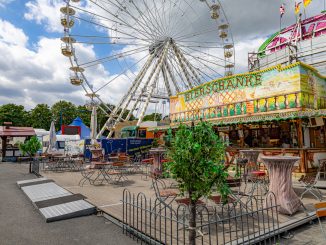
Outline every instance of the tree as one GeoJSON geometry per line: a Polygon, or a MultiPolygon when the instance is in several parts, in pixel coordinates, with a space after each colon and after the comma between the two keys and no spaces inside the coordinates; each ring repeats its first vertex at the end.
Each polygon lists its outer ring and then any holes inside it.
{"type": "Polygon", "coordinates": [[[40,142],[36,136],[32,136],[31,138],[24,143],[19,144],[19,148],[21,152],[25,155],[27,154],[28,156],[33,157],[35,156],[38,151],[42,146],[40,142]]]}
{"type": "Polygon", "coordinates": [[[91,113],[92,113],[91,109],[89,109],[84,105],[80,105],[77,107],[76,116],[77,116],[81,118],[85,125],[90,126],[91,117],[91,113]]]}
{"type": "Polygon", "coordinates": [[[28,117],[29,117],[29,121],[28,119],[30,125],[35,128],[39,128],[47,130],[49,130],[51,122],[52,116],[51,111],[48,105],[46,104],[38,104],[30,111],[28,117]]]}
{"type": "MultiPolygon", "coordinates": [[[[21,152],[25,155],[27,155],[30,157],[35,157],[35,156],[38,151],[42,146],[42,145],[36,136],[34,136],[29,139],[29,140],[24,143],[19,144],[19,148],[21,152]]],[[[32,173],[31,162],[30,163],[29,172],[32,173]]]]}
{"type": "Polygon", "coordinates": [[[0,125],[3,125],[4,122],[12,122],[13,126],[29,126],[27,120],[27,113],[25,110],[24,106],[20,105],[10,104],[7,104],[0,106],[0,125]]]}
{"type": "Polygon", "coordinates": [[[189,220],[189,244],[195,244],[196,230],[196,203],[201,197],[210,195],[213,186],[216,186],[224,201],[230,192],[227,182],[228,173],[224,169],[225,146],[215,133],[210,123],[206,122],[201,122],[194,126],[190,127],[185,125],[180,125],[174,137],[170,135],[172,139],[172,145],[168,152],[168,156],[172,160],[166,164],[166,168],[178,182],[181,194],[187,194],[190,200],[189,211],[190,215],[189,220]]]}
{"type": "Polygon", "coordinates": [[[56,122],[55,125],[56,125],[56,129],[60,129],[60,118],[62,115],[62,124],[65,125],[69,125],[75,118],[77,114],[76,110],[76,106],[70,102],[64,101],[62,100],[52,105],[51,110],[52,115],[53,115],[56,122]]]}
{"type": "Polygon", "coordinates": [[[144,116],[143,121],[161,121],[162,117],[162,114],[156,113],[151,113],[153,114],[146,115],[144,116]]]}

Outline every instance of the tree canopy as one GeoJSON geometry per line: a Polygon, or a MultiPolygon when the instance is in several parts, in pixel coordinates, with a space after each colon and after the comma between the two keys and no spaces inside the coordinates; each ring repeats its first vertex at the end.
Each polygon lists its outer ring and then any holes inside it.
{"type": "Polygon", "coordinates": [[[162,117],[162,114],[158,113],[151,113],[153,114],[146,115],[144,116],[143,121],[161,121],[162,117]]]}
{"type": "Polygon", "coordinates": [[[169,150],[168,154],[171,161],[167,165],[168,170],[169,170],[174,178],[178,181],[180,190],[184,193],[188,193],[191,199],[196,201],[203,196],[208,196],[211,192],[212,187],[216,186],[222,196],[226,197],[229,193],[229,189],[226,180],[228,173],[224,169],[225,146],[215,133],[210,123],[206,122],[201,122],[192,127],[184,125],[180,125],[175,136],[171,136],[172,140],[172,146],[169,150]]]}
{"type": "Polygon", "coordinates": [[[52,116],[51,111],[48,105],[46,104],[38,104],[29,112],[28,119],[29,125],[33,127],[34,128],[39,128],[47,130],[49,130],[51,122],[52,116]]]}
{"type": "MultiPolygon", "coordinates": [[[[46,104],[39,104],[34,107],[31,110],[27,111],[24,106],[20,105],[12,104],[8,104],[0,105],[0,125],[3,125],[4,122],[12,122],[14,126],[30,126],[36,128],[41,128],[49,130],[50,125],[52,120],[55,120],[56,130],[59,130],[61,122],[60,119],[62,113],[62,124],[69,125],[76,117],[80,117],[86,125],[90,126],[91,114],[91,110],[85,105],[79,105],[77,106],[70,102],[61,100],[54,104],[50,107],[46,104]]],[[[99,127],[103,126],[109,116],[100,109],[97,109],[97,119],[99,127]]],[[[112,110],[114,109],[114,105],[108,104],[106,105],[112,110]]],[[[124,113],[125,118],[129,112],[127,109],[124,113]]],[[[129,120],[135,120],[135,117],[132,115],[129,120]]],[[[150,118],[154,116],[149,115],[150,118]]]]}
{"type": "Polygon", "coordinates": [[[63,125],[67,125],[71,123],[75,118],[77,113],[77,109],[75,105],[70,102],[64,101],[65,100],[60,100],[60,101],[52,105],[51,110],[51,112],[55,121],[55,125],[57,130],[60,129],[61,119],[63,125]]]}
{"type": "Polygon", "coordinates": [[[27,117],[28,119],[28,114],[25,110],[24,106],[20,105],[10,104],[6,104],[1,106],[0,107],[0,125],[3,125],[4,122],[12,122],[14,126],[28,126],[27,117]]]}

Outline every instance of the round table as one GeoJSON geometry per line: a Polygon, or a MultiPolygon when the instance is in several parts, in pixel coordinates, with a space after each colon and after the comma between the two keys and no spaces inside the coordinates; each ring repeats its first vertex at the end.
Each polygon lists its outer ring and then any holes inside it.
{"type": "Polygon", "coordinates": [[[248,161],[245,165],[241,166],[244,168],[244,179],[246,183],[247,181],[248,175],[253,171],[259,170],[258,163],[257,164],[258,157],[261,152],[261,150],[247,149],[243,150],[240,150],[240,152],[248,161]]]}
{"type": "Polygon", "coordinates": [[[167,151],[166,150],[165,148],[153,148],[149,150],[149,152],[153,157],[154,161],[153,162],[153,168],[156,169],[160,170],[161,172],[162,168],[162,164],[161,162],[163,154],[167,151]]]}
{"type": "Polygon", "coordinates": [[[280,213],[292,215],[299,209],[302,204],[301,200],[299,198],[294,191],[292,187],[292,170],[295,163],[300,160],[300,157],[286,156],[265,156],[261,157],[268,170],[270,182],[269,191],[274,193],[276,198],[276,204],[280,205],[279,210],[280,213]]]}
{"type": "Polygon", "coordinates": [[[258,157],[261,152],[261,150],[248,149],[246,150],[240,150],[240,154],[241,153],[243,154],[245,158],[247,158],[249,163],[253,163],[257,164],[258,157]]]}

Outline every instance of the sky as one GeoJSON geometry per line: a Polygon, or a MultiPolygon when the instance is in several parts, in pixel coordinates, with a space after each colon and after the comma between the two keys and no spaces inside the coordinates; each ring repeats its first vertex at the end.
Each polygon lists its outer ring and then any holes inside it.
{"type": "MultiPolygon", "coordinates": [[[[69,60],[61,54],[61,43],[60,39],[63,35],[63,28],[60,23],[60,7],[64,6],[64,0],[0,0],[0,104],[13,103],[24,105],[29,110],[39,103],[45,103],[51,105],[59,100],[66,100],[78,104],[84,104],[86,100],[85,93],[81,88],[71,85],[69,81],[70,73],[69,69],[70,65],[69,60]]],[[[280,21],[279,14],[280,4],[285,3],[286,12],[282,20],[282,27],[295,23],[294,6],[294,0],[221,0],[226,16],[231,27],[235,49],[235,56],[236,72],[247,72],[247,53],[257,50],[268,36],[279,30],[280,21]]],[[[118,74],[120,70],[128,67],[140,59],[141,52],[120,63],[107,63],[91,67],[85,74],[94,87],[98,88],[104,85],[118,74]]],[[[101,97],[104,102],[117,103],[131,84],[131,78],[140,70],[141,66],[137,64],[124,75],[108,85],[101,92],[101,97]]],[[[94,60],[107,54],[117,53],[134,49],[135,45],[109,46],[86,44],[79,44],[75,46],[78,51],[78,58],[80,62],[94,60]]],[[[99,26],[88,25],[81,22],[75,23],[76,32],[91,35],[100,35],[107,31],[99,26]]],[[[306,10],[306,16],[310,17],[319,13],[324,9],[324,0],[313,0],[306,10]]],[[[193,28],[199,29],[211,20],[207,17],[194,19],[193,28]]],[[[82,0],[80,4],[81,8],[91,9],[90,3],[82,0]]],[[[191,0],[194,10],[196,4],[201,4],[199,0],[191,0]]],[[[168,0],[175,2],[180,0],[168,0]]]]}

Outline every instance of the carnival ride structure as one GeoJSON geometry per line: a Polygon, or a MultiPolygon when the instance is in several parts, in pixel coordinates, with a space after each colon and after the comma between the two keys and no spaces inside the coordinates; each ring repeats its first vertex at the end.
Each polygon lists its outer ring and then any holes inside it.
{"type": "Polygon", "coordinates": [[[253,71],[262,70],[266,68],[280,64],[286,65],[300,61],[312,66],[316,68],[321,74],[326,75],[326,13],[325,11],[320,14],[303,20],[301,14],[298,17],[296,23],[277,32],[269,37],[261,46],[257,52],[251,53],[248,54],[248,67],[249,71],[253,71]]]}
{"type": "Polygon", "coordinates": [[[137,127],[141,123],[147,110],[160,103],[164,105],[169,102],[170,96],[214,79],[225,76],[231,76],[234,72],[234,44],[228,21],[220,1],[210,0],[183,1],[165,0],[154,1],[150,0],[101,0],[93,1],[65,0],[66,5],[61,8],[61,23],[64,28],[61,51],[64,56],[68,57],[71,65],[70,69],[72,73],[70,80],[72,84],[83,88],[90,99],[92,106],[98,106],[109,117],[97,136],[98,138],[108,131],[107,139],[112,137],[116,125],[122,121],[128,121],[132,115],[138,118],[137,127]],[[120,83],[124,80],[130,81],[130,87],[125,89],[125,93],[115,106],[112,110],[102,98],[110,98],[110,93],[106,90],[115,83],[120,83]],[[87,77],[89,71],[95,67],[108,70],[115,75],[108,76],[100,86],[95,88],[94,84],[87,77]],[[85,60],[79,49],[84,46],[91,47],[95,50],[100,50],[102,57],[96,57],[92,60],[85,60]]]}

